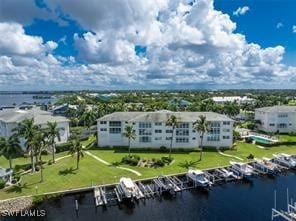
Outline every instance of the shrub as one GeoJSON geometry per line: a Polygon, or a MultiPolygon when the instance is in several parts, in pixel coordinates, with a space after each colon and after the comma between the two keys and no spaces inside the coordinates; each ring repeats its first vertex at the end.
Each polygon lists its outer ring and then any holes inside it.
{"type": "Polygon", "coordinates": [[[66,143],[57,145],[56,148],[56,153],[64,152],[65,151],[69,151],[72,144],[69,142],[66,143]]]}
{"type": "Polygon", "coordinates": [[[48,165],[52,165],[53,163],[52,159],[48,160],[48,165]]]}
{"type": "Polygon", "coordinates": [[[167,152],[167,148],[164,146],[162,146],[159,148],[160,152],[167,152]]]}
{"type": "Polygon", "coordinates": [[[0,189],[3,189],[5,186],[5,181],[2,179],[0,179],[0,189]]]}
{"type": "Polygon", "coordinates": [[[129,165],[134,166],[138,165],[138,163],[140,160],[140,156],[136,155],[132,155],[130,156],[124,156],[121,161],[121,162],[129,165]]]}
{"type": "Polygon", "coordinates": [[[154,164],[154,166],[158,167],[162,167],[165,166],[165,162],[160,159],[157,159],[154,164]]]}
{"type": "Polygon", "coordinates": [[[48,151],[46,150],[42,150],[41,155],[48,155],[48,151]]]}
{"type": "Polygon", "coordinates": [[[251,159],[250,160],[255,158],[256,157],[252,154],[249,154],[249,156],[247,156],[247,159],[251,159]]]}
{"type": "Polygon", "coordinates": [[[165,157],[161,157],[161,160],[164,162],[162,163],[169,164],[173,161],[173,158],[165,157]]]}

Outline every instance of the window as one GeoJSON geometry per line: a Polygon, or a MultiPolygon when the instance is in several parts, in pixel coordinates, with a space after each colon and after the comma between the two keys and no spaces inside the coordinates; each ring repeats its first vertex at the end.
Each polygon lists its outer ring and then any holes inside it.
{"type": "Polygon", "coordinates": [[[121,122],[119,121],[110,121],[109,124],[110,127],[121,127],[121,122]]]}
{"type": "Polygon", "coordinates": [[[179,123],[177,126],[177,128],[189,128],[189,123],[179,123]]]}
{"type": "Polygon", "coordinates": [[[223,139],[230,139],[230,136],[223,136],[223,139]]]}
{"type": "Polygon", "coordinates": [[[156,121],[155,126],[162,126],[162,123],[161,122],[157,122],[156,121]]]}
{"type": "Polygon", "coordinates": [[[187,129],[177,129],[176,131],[176,135],[179,136],[189,136],[189,130],[187,129]]]}
{"type": "Polygon", "coordinates": [[[151,130],[149,129],[139,129],[139,135],[152,135],[151,130]]]}
{"type": "Polygon", "coordinates": [[[166,130],[166,133],[172,133],[174,131],[172,130],[166,130]]]}
{"type": "Polygon", "coordinates": [[[188,137],[180,137],[176,138],[176,143],[188,143],[189,141],[188,137]]]}
{"type": "Polygon", "coordinates": [[[166,140],[172,140],[172,137],[166,137],[166,140]]]}
{"type": "Polygon", "coordinates": [[[155,133],[162,133],[162,130],[155,130],[155,133]]]}
{"type": "Polygon", "coordinates": [[[158,141],[162,140],[162,137],[155,137],[154,141],[155,140],[158,141]]]}
{"type": "Polygon", "coordinates": [[[145,136],[141,136],[143,137],[139,137],[139,142],[146,143],[152,142],[151,141],[151,137],[145,136]]]}
{"type": "Polygon", "coordinates": [[[225,121],[224,120],[223,125],[230,125],[230,121],[225,121]]]}
{"type": "Polygon", "coordinates": [[[269,126],[275,126],[275,124],[274,123],[270,123],[269,126]]]}
{"type": "Polygon", "coordinates": [[[220,136],[218,135],[208,135],[207,137],[207,141],[220,141],[220,136]]]}
{"type": "Polygon", "coordinates": [[[100,131],[107,131],[107,128],[100,128],[100,131]]]}
{"type": "Polygon", "coordinates": [[[287,124],[283,123],[281,123],[277,125],[277,128],[287,128],[287,124]]]}
{"type": "Polygon", "coordinates": [[[288,114],[286,113],[280,113],[279,115],[278,113],[278,118],[287,118],[288,116],[288,114]]]}
{"type": "Polygon", "coordinates": [[[192,130],[192,133],[196,133],[196,130],[192,130]]]}
{"type": "Polygon", "coordinates": [[[230,129],[225,129],[225,128],[221,131],[226,132],[230,132],[230,129]]]}
{"type": "Polygon", "coordinates": [[[151,128],[151,123],[145,122],[139,122],[139,128],[151,128]]]}
{"type": "Polygon", "coordinates": [[[196,140],[196,137],[192,137],[192,140],[196,140]]]}
{"type": "Polygon", "coordinates": [[[109,133],[112,134],[120,134],[121,132],[121,128],[109,128],[109,133]]]}
{"type": "Polygon", "coordinates": [[[107,121],[100,121],[100,124],[107,124],[107,121]]]}
{"type": "Polygon", "coordinates": [[[220,127],[220,122],[211,122],[211,127],[220,127]]]}

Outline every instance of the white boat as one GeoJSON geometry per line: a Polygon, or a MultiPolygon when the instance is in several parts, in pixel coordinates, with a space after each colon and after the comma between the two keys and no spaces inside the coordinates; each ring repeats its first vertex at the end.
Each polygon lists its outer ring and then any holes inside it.
{"type": "Polygon", "coordinates": [[[257,163],[263,167],[269,169],[267,170],[272,171],[274,172],[279,171],[279,169],[278,165],[277,165],[272,162],[271,161],[269,158],[262,158],[262,160],[258,159],[255,159],[257,163]]]}
{"type": "Polygon", "coordinates": [[[207,179],[204,172],[200,170],[195,170],[190,169],[187,173],[187,177],[192,180],[195,186],[206,187],[212,186],[211,185],[212,183],[207,179]]]}
{"type": "Polygon", "coordinates": [[[254,172],[252,167],[249,165],[245,163],[237,162],[230,161],[231,167],[233,170],[233,171],[237,172],[240,176],[242,176],[246,178],[252,176],[254,172]]]}
{"type": "Polygon", "coordinates": [[[132,198],[136,196],[137,194],[137,189],[133,181],[129,178],[124,177],[120,179],[119,185],[121,188],[125,196],[125,198],[132,198]]]}
{"type": "Polygon", "coordinates": [[[282,153],[279,154],[274,154],[272,155],[276,158],[274,158],[274,161],[279,164],[287,167],[290,168],[296,167],[296,160],[290,155],[282,153]]]}
{"type": "Polygon", "coordinates": [[[225,182],[226,181],[232,180],[235,176],[236,177],[233,172],[228,170],[224,168],[221,168],[217,169],[217,170],[220,176],[224,178],[225,182]]]}

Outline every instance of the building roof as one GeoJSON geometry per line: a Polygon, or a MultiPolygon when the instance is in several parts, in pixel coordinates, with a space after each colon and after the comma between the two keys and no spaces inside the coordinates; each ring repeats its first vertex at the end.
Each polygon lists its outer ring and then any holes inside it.
{"type": "Polygon", "coordinates": [[[9,123],[18,123],[24,120],[25,119],[29,119],[34,118],[34,122],[37,124],[45,124],[48,122],[66,122],[70,121],[67,118],[59,116],[54,116],[50,114],[52,113],[45,111],[43,111],[37,108],[32,108],[34,109],[26,110],[15,109],[11,110],[4,110],[0,111],[0,121],[3,121],[9,123]]]}
{"type": "Polygon", "coordinates": [[[296,106],[280,105],[276,105],[278,106],[272,106],[259,108],[255,109],[255,111],[270,112],[296,112],[296,106]]]}
{"type": "Polygon", "coordinates": [[[205,115],[207,120],[210,121],[234,121],[228,117],[224,115],[212,112],[180,112],[162,111],[159,111],[155,112],[115,112],[111,114],[103,116],[97,120],[104,121],[120,121],[141,122],[166,122],[169,118],[170,116],[174,115],[182,122],[195,122],[198,118],[201,115],[205,115]]]}
{"type": "Polygon", "coordinates": [[[212,100],[215,102],[233,102],[238,101],[243,102],[252,101],[255,99],[249,98],[246,96],[241,97],[239,96],[226,96],[224,97],[212,97],[212,100]]]}

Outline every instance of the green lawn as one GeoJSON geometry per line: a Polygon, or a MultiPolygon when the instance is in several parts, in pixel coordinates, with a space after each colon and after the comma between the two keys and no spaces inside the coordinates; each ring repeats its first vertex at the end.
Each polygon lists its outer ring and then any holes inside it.
{"type": "Polygon", "coordinates": [[[296,142],[296,136],[290,135],[279,135],[280,141],[283,141],[296,142]]]}
{"type": "MultiPolygon", "coordinates": [[[[40,173],[23,175],[22,177],[22,188],[17,188],[0,190],[0,199],[10,198],[16,196],[36,194],[35,186],[38,186],[38,194],[46,192],[64,190],[73,188],[90,186],[92,182],[95,184],[103,184],[117,182],[121,176],[126,176],[135,179],[152,177],[167,174],[186,172],[187,168],[183,165],[187,161],[197,161],[194,167],[202,169],[228,165],[230,160],[235,160],[235,159],[221,155],[215,151],[205,151],[203,155],[203,160],[199,161],[199,152],[181,153],[172,153],[174,160],[172,164],[168,166],[157,168],[149,168],[125,165],[120,166],[133,169],[141,173],[141,177],[136,176],[134,173],[111,166],[107,166],[87,155],[81,161],[79,170],[75,170],[76,163],[75,158],[71,157],[66,158],[59,161],[53,165],[44,164],[44,173],[45,181],[40,184],[40,173]]],[[[236,150],[230,150],[224,151],[224,153],[240,157],[245,161],[250,153],[259,158],[264,156],[271,157],[273,153],[278,153],[282,152],[292,154],[296,154],[296,147],[286,146],[272,147],[268,149],[261,149],[252,144],[238,143],[236,150]]],[[[109,150],[93,149],[88,151],[97,156],[110,163],[115,163],[120,162],[123,156],[128,154],[119,150],[109,150]]],[[[140,152],[132,154],[137,154],[143,159],[162,158],[160,157],[169,155],[166,153],[147,153],[140,152]]],[[[14,164],[25,164],[29,162],[29,158],[19,158],[14,160],[14,164]]],[[[0,159],[0,166],[7,167],[9,162],[2,156],[0,159]]],[[[66,156],[67,152],[57,154],[57,157],[66,156]]],[[[52,155],[47,155],[43,159],[50,159],[52,155]]]]}
{"type": "Polygon", "coordinates": [[[92,182],[95,184],[112,183],[117,181],[122,176],[129,176],[133,175],[130,172],[117,169],[113,167],[106,166],[100,163],[89,156],[85,156],[81,161],[79,170],[75,170],[76,166],[75,158],[69,157],[57,162],[56,164],[50,166],[46,165],[44,171],[44,177],[45,181],[42,183],[40,183],[40,173],[30,174],[22,176],[22,188],[14,188],[0,191],[0,199],[10,198],[22,195],[27,195],[36,194],[36,185],[38,188],[38,193],[48,192],[68,189],[80,187],[85,187],[90,186],[92,182]]]}
{"type": "MultiPolygon", "coordinates": [[[[30,164],[30,158],[29,156],[27,157],[21,157],[14,159],[12,159],[12,166],[19,165],[30,164]]],[[[0,156],[0,167],[7,168],[9,167],[9,162],[4,156],[0,156]]],[[[42,158],[43,161],[47,161],[51,159],[52,159],[52,155],[50,154],[46,155],[43,155],[42,158]]],[[[57,158],[67,155],[67,152],[60,152],[62,153],[58,153],[54,156],[57,158]]]]}

